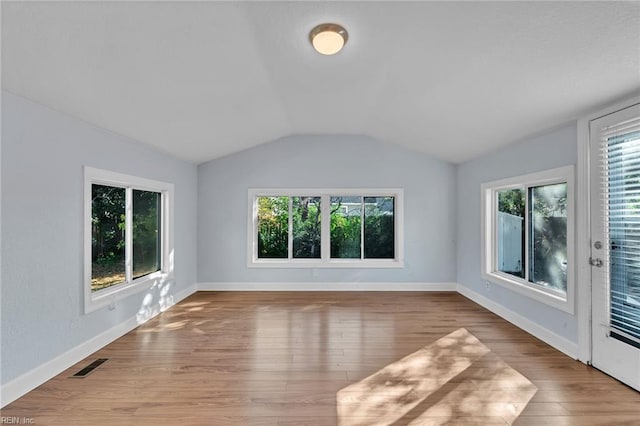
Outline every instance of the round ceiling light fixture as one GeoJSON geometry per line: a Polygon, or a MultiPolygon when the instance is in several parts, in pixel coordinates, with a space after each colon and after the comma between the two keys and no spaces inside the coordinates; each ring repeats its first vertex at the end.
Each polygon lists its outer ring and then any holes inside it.
{"type": "Polygon", "coordinates": [[[309,34],[309,39],[315,50],[324,55],[332,55],[338,53],[346,43],[348,39],[348,34],[344,27],[337,24],[330,23],[326,23],[315,26],[309,34]]]}

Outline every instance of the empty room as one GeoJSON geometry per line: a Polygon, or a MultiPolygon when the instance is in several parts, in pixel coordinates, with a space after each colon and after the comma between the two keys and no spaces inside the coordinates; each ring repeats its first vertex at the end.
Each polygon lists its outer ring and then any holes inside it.
{"type": "Polygon", "coordinates": [[[1,17],[0,424],[71,425],[381,425],[640,425],[640,1],[543,2],[371,1],[1,1],[1,17]]]}

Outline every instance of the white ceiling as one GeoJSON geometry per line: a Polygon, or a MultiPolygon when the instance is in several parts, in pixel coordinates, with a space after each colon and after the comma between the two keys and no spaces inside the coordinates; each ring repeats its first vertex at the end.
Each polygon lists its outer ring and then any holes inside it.
{"type": "Polygon", "coordinates": [[[154,2],[2,2],[2,88],[198,164],[290,134],[363,134],[458,163],[524,137],[568,121],[594,108],[640,89],[640,2],[154,2]],[[327,58],[312,51],[307,32],[322,22],[338,22],[347,28],[350,38],[343,52],[327,58]]]}

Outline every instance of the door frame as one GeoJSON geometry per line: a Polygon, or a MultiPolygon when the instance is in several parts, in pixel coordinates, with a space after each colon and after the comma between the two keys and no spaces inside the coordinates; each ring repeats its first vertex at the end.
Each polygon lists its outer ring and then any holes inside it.
{"type": "Polygon", "coordinates": [[[623,100],[613,103],[579,119],[577,123],[576,204],[576,279],[577,307],[576,311],[578,323],[578,360],[591,365],[592,357],[592,295],[591,266],[588,262],[591,252],[591,227],[590,208],[591,204],[590,189],[590,146],[591,142],[590,127],[590,122],[594,120],[631,106],[640,102],[640,91],[631,96],[627,96],[623,100]]]}

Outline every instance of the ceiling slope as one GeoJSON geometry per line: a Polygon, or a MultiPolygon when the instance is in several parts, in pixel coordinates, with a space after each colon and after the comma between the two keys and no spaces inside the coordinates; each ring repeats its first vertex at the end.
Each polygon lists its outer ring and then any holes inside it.
{"type": "Polygon", "coordinates": [[[2,87],[6,90],[145,143],[192,162],[201,163],[291,134],[361,134],[407,147],[456,164],[526,136],[574,119],[595,107],[640,90],[640,2],[261,2],[2,2],[2,87]],[[308,42],[308,31],[321,22],[338,22],[349,30],[349,40],[343,51],[332,57],[317,55],[308,42]]]}

